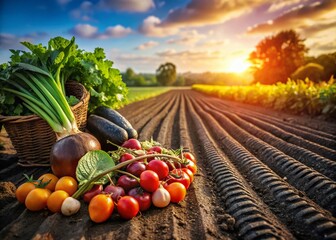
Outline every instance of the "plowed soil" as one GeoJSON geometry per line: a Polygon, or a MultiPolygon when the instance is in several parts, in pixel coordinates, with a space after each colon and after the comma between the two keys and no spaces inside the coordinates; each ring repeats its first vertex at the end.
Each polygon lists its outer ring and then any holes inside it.
{"type": "Polygon", "coordinates": [[[0,239],[196,239],[336,239],[336,124],[308,117],[290,115],[258,107],[221,100],[190,90],[174,90],[150,99],[134,103],[119,110],[138,131],[140,140],[148,140],[152,137],[168,148],[177,148],[183,146],[196,154],[199,170],[185,200],[179,204],[170,204],[167,208],[157,209],[153,207],[130,221],[122,221],[116,213],[106,223],[94,224],[88,217],[87,208],[84,202],[79,213],[70,217],[66,217],[46,211],[38,212],[29,212],[13,198],[13,187],[23,182],[22,173],[39,175],[50,170],[46,168],[24,168],[16,166],[16,155],[2,155],[0,180],[7,182],[1,185],[2,197],[0,201],[0,239]]]}

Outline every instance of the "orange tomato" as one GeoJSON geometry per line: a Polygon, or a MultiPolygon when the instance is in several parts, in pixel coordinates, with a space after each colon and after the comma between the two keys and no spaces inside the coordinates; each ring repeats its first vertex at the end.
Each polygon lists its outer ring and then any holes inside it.
{"type": "Polygon", "coordinates": [[[63,176],[65,177],[61,177],[57,182],[55,188],[55,190],[62,190],[66,192],[71,196],[72,195],[77,191],[78,185],[76,180],[72,177],[68,176],[63,176]]]}
{"type": "Polygon", "coordinates": [[[55,213],[57,212],[61,212],[61,207],[63,202],[69,195],[68,193],[62,190],[56,190],[55,192],[51,193],[47,201],[47,206],[50,211],[55,213]]]}
{"type": "Polygon", "coordinates": [[[97,223],[100,223],[105,221],[112,215],[114,208],[114,204],[112,198],[108,195],[103,194],[99,194],[92,198],[92,199],[89,204],[89,215],[91,220],[97,223]]]}
{"type": "Polygon", "coordinates": [[[27,208],[28,209],[32,211],[38,211],[43,209],[47,207],[47,201],[51,193],[50,190],[42,188],[36,188],[31,191],[30,191],[25,200],[25,204],[27,208]]]}
{"type": "Polygon", "coordinates": [[[49,191],[53,191],[55,190],[55,186],[57,182],[59,179],[58,177],[53,174],[49,173],[47,173],[42,175],[37,179],[42,181],[42,184],[47,183],[49,181],[50,181],[45,187],[45,188],[51,190],[49,191]]]}
{"type": "Polygon", "coordinates": [[[174,182],[165,187],[166,189],[169,193],[171,198],[171,202],[176,203],[180,202],[180,201],[184,200],[184,199],[186,195],[186,190],[185,186],[181,183],[177,182],[174,182]]]}
{"type": "Polygon", "coordinates": [[[16,197],[19,202],[24,203],[26,198],[30,191],[31,191],[36,188],[35,184],[31,182],[26,182],[22,184],[17,188],[17,189],[15,193],[16,197]]]}

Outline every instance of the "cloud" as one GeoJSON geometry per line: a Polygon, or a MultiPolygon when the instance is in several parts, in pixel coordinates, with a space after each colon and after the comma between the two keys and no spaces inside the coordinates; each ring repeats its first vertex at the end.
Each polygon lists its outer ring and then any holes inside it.
{"type": "Polygon", "coordinates": [[[169,49],[161,52],[156,52],[157,56],[164,58],[170,58],[188,60],[216,60],[221,59],[223,58],[223,54],[219,51],[195,51],[193,50],[177,51],[173,49],[169,49]]]}
{"type": "Polygon", "coordinates": [[[191,2],[184,7],[171,10],[167,17],[162,22],[162,26],[173,26],[177,27],[192,26],[204,26],[210,24],[218,24],[249,13],[256,7],[260,6],[267,1],[253,0],[206,0],[208,1],[200,0],[191,0],[191,2]]]}
{"type": "Polygon", "coordinates": [[[0,33],[0,49],[6,49],[4,50],[13,49],[18,49],[22,50],[26,49],[27,50],[20,42],[29,41],[27,42],[32,42],[32,43],[38,40],[40,40],[45,38],[49,35],[47,33],[43,32],[34,32],[32,33],[31,33],[23,35],[17,35],[5,33],[0,33]]]}
{"type": "Polygon", "coordinates": [[[98,4],[102,9],[131,12],[146,12],[151,9],[155,7],[153,0],[100,0],[98,4]]]}
{"type": "Polygon", "coordinates": [[[178,38],[170,39],[166,42],[169,44],[176,44],[189,45],[193,45],[206,37],[206,35],[198,33],[199,32],[195,30],[191,30],[189,31],[184,31],[180,33],[178,38]]]}
{"type": "Polygon", "coordinates": [[[147,36],[156,37],[163,37],[176,34],[178,31],[178,29],[169,27],[164,27],[160,26],[161,22],[162,21],[158,18],[154,16],[148,16],[139,27],[139,32],[147,36]]]}
{"type": "Polygon", "coordinates": [[[156,46],[160,43],[153,41],[149,41],[140,45],[135,48],[137,50],[143,50],[151,48],[156,46]]]}
{"type": "Polygon", "coordinates": [[[270,12],[275,12],[282,9],[286,7],[292,6],[298,4],[302,2],[306,2],[308,0],[276,0],[278,1],[274,1],[270,6],[267,11],[270,12]]]}
{"type": "Polygon", "coordinates": [[[133,31],[129,28],[126,28],[120,25],[117,25],[113,27],[109,27],[105,30],[105,34],[106,38],[113,37],[113,38],[117,38],[125,36],[131,33],[133,31]]]}
{"type": "Polygon", "coordinates": [[[92,16],[94,11],[94,7],[92,2],[88,1],[83,1],[80,6],[77,8],[71,11],[70,14],[73,18],[78,19],[85,21],[89,21],[92,20],[92,16]]]}
{"type": "MultiPolygon", "coordinates": [[[[271,21],[254,26],[249,28],[248,31],[249,34],[263,34],[269,32],[282,31],[280,30],[288,29],[288,27],[304,32],[305,28],[313,27],[318,22],[322,22],[329,21],[335,17],[336,11],[336,1],[332,0],[324,0],[326,1],[317,2],[307,5],[300,5],[291,9],[291,10],[286,12],[277,18],[276,18],[271,21]]],[[[320,31],[324,29],[314,29],[317,31],[320,31]]],[[[328,27],[331,26],[327,24],[324,26],[328,27]]]]}
{"type": "Polygon", "coordinates": [[[73,34],[78,37],[92,39],[98,39],[117,38],[122,37],[127,35],[131,33],[132,31],[130,28],[126,28],[120,25],[117,25],[113,27],[109,27],[102,33],[98,33],[98,28],[93,26],[89,24],[77,24],[76,26],[69,31],[72,35],[73,34]]]}

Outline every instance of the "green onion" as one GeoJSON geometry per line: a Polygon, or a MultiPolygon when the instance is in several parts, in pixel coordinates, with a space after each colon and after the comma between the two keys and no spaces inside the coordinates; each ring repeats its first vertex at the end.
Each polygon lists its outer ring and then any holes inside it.
{"type": "Polygon", "coordinates": [[[60,86],[51,73],[33,65],[25,63],[20,63],[15,67],[13,69],[13,73],[9,79],[1,79],[9,83],[3,89],[14,94],[23,101],[23,105],[46,121],[51,127],[58,137],[63,137],[78,132],[78,130],[74,115],[63,93],[61,84],[60,86]]]}

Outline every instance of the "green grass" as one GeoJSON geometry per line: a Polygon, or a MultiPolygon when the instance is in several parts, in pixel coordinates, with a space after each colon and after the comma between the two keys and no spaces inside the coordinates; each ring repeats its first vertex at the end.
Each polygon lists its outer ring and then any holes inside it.
{"type": "Polygon", "coordinates": [[[159,86],[161,87],[129,87],[129,92],[127,97],[128,99],[128,104],[134,102],[139,101],[156,96],[170,90],[175,89],[183,89],[180,87],[163,87],[159,86]]]}

